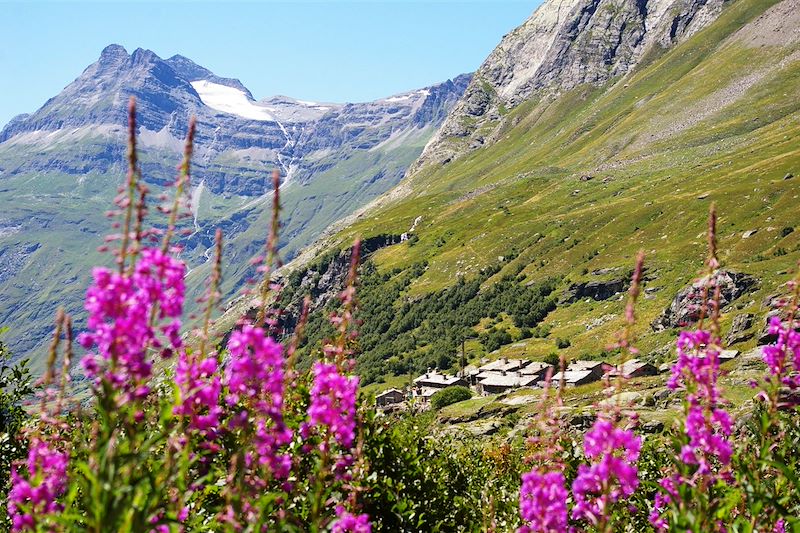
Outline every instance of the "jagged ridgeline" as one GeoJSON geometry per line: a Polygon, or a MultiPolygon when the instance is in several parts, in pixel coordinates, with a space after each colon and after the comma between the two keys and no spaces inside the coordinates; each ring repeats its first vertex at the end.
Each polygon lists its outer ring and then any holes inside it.
{"type": "MultiPolygon", "coordinates": [[[[371,253],[363,274],[364,318],[382,325],[364,334],[363,372],[372,380],[377,367],[388,376],[433,366],[457,366],[463,337],[468,361],[505,356],[547,359],[555,352],[569,358],[604,359],[624,321],[623,294],[637,250],[645,249],[647,270],[636,332],[643,359],[656,364],[669,361],[677,327],[694,321],[685,291],[703,265],[706,217],[711,202],[718,203],[720,248],[725,287],[722,330],[739,350],[748,350],[765,337],[765,316],[775,313],[775,303],[800,255],[796,210],[800,169],[800,7],[798,0],[672,1],[570,0],[545,2],[523,25],[508,34],[482,65],[432,141],[400,185],[349,220],[350,225],[317,245],[317,255],[345,248],[357,236],[404,235],[402,242],[390,242],[371,253]],[[513,305],[524,299],[547,302],[530,337],[513,305]],[[518,292],[496,314],[492,295],[518,292]]],[[[312,291],[330,275],[323,269],[302,267],[315,261],[310,252],[288,267],[291,291],[312,291]]]]}
{"type": "Polygon", "coordinates": [[[260,252],[270,215],[271,171],[278,167],[284,177],[281,245],[283,257],[291,258],[326,227],[396,185],[465,89],[471,76],[464,74],[444,83],[364,103],[346,104],[311,102],[280,96],[257,100],[239,80],[220,77],[180,55],[164,60],[149,50],[137,49],[132,53],[112,44],[76,79],[33,114],[15,117],[0,134],[0,324],[13,326],[4,338],[16,356],[41,355],[37,348],[51,334],[53,310],[61,304],[82,323],[81,299],[89,282],[90,267],[108,260],[94,251],[108,230],[108,221],[103,216],[124,177],[126,106],[130,96],[136,97],[139,107],[138,141],[142,174],[154,197],[173,180],[189,118],[198,117],[191,196],[192,213],[183,226],[192,233],[180,243],[185,247],[182,257],[190,268],[187,284],[193,296],[198,296],[208,275],[215,230],[221,227],[225,235],[225,295],[230,298],[252,272],[249,260],[260,252]]]}

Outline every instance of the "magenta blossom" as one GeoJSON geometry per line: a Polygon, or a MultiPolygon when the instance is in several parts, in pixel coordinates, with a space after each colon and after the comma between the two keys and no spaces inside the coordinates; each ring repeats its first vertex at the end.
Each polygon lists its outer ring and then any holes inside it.
{"type": "Polygon", "coordinates": [[[678,486],[682,483],[682,478],[678,473],[674,473],[670,476],[664,477],[659,483],[663,491],[656,493],[653,508],[649,515],[649,521],[657,531],[665,531],[670,525],[663,514],[664,510],[673,502],[677,502],[679,498],[678,486]]]}
{"type": "Polygon", "coordinates": [[[522,484],[520,490],[520,515],[525,525],[518,528],[518,533],[558,533],[567,531],[568,518],[567,513],[567,502],[568,492],[565,486],[565,479],[562,473],[554,471],[542,473],[535,470],[522,474],[522,484]]]}
{"type": "Polygon", "coordinates": [[[315,428],[327,431],[340,446],[346,449],[351,448],[355,435],[355,426],[356,396],[359,380],[358,376],[345,376],[340,374],[336,365],[320,362],[316,362],[313,368],[314,379],[311,391],[311,403],[308,410],[309,418],[309,423],[303,426],[304,436],[308,436],[315,428]]]}
{"type": "Polygon", "coordinates": [[[731,434],[732,422],[727,412],[721,409],[714,409],[708,414],[702,407],[695,405],[690,407],[686,417],[685,428],[686,434],[689,438],[689,443],[681,448],[680,458],[684,463],[698,465],[697,475],[705,475],[710,473],[712,469],[710,458],[715,457],[721,464],[726,465],[730,462],[733,450],[728,438],[731,434]]]}
{"type": "Polygon", "coordinates": [[[600,417],[586,434],[584,440],[584,451],[587,457],[593,461],[588,465],[580,465],[577,476],[572,485],[575,505],[572,511],[573,518],[584,519],[596,524],[607,514],[612,504],[633,494],[639,483],[636,464],[641,448],[641,438],[635,435],[632,431],[619,428],[610,420],[600,417]]]}
{"type": "Polygon", "coordinates": [[[331,527],[332,533],[371,533],[371,526],[368,514],[355,515],[347,511],[341,505],[336,507],[336,512],[337,518],[331,527]]]}
{"type": "Polygon", "coordinates": [[[674,366],[669,384],[670,388],[687,392],[684,431],[688,441],[682,446],[678,459],[684,465],[692,467],[689,474],[674,471],[660,481],[664,491],[656,495],[649,521],[661,532],[669,527],[664,511],[669,507],[680,503],[677,487],[682,484],[696,486],[714,483],[718,479],[725,479],[725,475],[717,472],[717,465],[729,465],[733,450],[729,439],[732,429],[732,421],[728,413],[719,406],[721,396],[717,383],[719,375],[719,362],[716,341],[708,330],[682,331],[677,344],[678,360],[674,366]]]}
{"type": "Polygon", "coordinates": [[[189,427],[202,435],[212,439],[216,437],[223,411],[219,403],[222,385],[217,370],[217,360],[213,355],[200,359],[191,358],[182,350],[176,368],[176,379],[180,392],[180,400],[174,409],[174,414],[188,417],[189,427]]]}
{"type": "Polygon", "coordinates": [[[152,373],[152,364],[147,355],[149,349],[158,349],[167,357],[182,345],[179,333],[184,296],[184,264],[156,249],[142,249],[132,273],[118,273],[105,268],[93,269],[94,284],[87,290],[85,305],[88,315],[88,331],[80,336],[79,340],[84,348],[97,350],[85,356],[82,362],[88,376],[99,382],[105,380],[114,388],[124,393],[123,401],[140,398],[150,393],[146,383],[152,373]]]}
{"type": "Polygon", "coordinates": [[[285,363],[282,346],[266,335],[263,329],[246,324],[240,331],[236,331],[232,334],[228,343],[230,358],[225,374],[225,383],[229,391],[227,401],[229,405],[242,404],[245,410],[242,415],[249,418],[255,426],[254,443],[258,463],[270,468],[276,478],[285,478],[291,467],[291,458],[286,454],[280,453],[280,449],[291,442],[293,432],[285,425],[283,417],[283,408],[285,363]]]}
{"type": "Polygon", "coordinates": [[[719,392],[717,388],[717,381],[719,374],[719,353],[717,348],[712,345],[711,332],[705,330],[681,331],[677,343],[677,350],[678,360],[673,366],[671,372],[672,374],[668,382],[668,387],[673,390],[686,389],[690,400],[702,398],[706,398],[708,402],[715,404],[719,401],[719,392]]]}
{"type": "Polygon", "coordinates": [[[789,324],[784,325],[779,316],[773,316],[770,321],[769,330],[770,334],[778,336],[775,344],[763,347],[763,359],[772,375],[781,380],[782,384],[794,388],[800,387],[800,376],[795,374],[800,371],[800,334],[789,324]],[[792,369],[789,364],[793,365],[792,369]]]}
{"type": "Polygon", "coordinates": [[[18,531],[35,530],[40,518],[60,512],[63,507],[55,500],[65,491],[67,478],[66,473],[68,462],[68,455],[51,448],[48,444],[39,438],[34,438],[30,444],[27,463],[28,477],[23,477],[17,470],[16,466],[12,467],[11,476],[11,488],[8,494],[8,512],[12,522],[12,531],[18,531]]]}

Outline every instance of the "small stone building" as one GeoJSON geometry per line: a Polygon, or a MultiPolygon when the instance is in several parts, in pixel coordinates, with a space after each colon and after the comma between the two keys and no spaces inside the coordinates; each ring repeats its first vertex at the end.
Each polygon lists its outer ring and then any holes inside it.
{"type": "Polygon", "coordinates": [[[467,380],[459,376],[448,375],[429,370],[429,371],[413,380],[414,386],[417,388],[429,388],[440,389],[452,386],[468,386],[467,380]]]}
{"type": "Polygon", "coordinates": [[[382,392],[376,395],[375,399],[377,407],[383,407],[389,405],[397,404],[402,402],[407,398],[404,392],[398,389],[393,388],[382,392]]]}
{"type": "Polygon", "coordinates": [[[615,377],[620,375],[625,378],[634,378],[657,375],[659,372],[658,368],[649,363],[646,363],[638,359],[632,359],[627,361],[621,367],[616,367],[609,372],[610,376],[615,377]]]}
{"type": "Polygon", "coordinates": [[[523,375],[518,372],[508,372],[500,373],[488,372],[478,383],[477,387],[480,394],[486,395],[503,393],[521,387],[535,386],[538,380],[536,376],[527,375],[523,375]]]}

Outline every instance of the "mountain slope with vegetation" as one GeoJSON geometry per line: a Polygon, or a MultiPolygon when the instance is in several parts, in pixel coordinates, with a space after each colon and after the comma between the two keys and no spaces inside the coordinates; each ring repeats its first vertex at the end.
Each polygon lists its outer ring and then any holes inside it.
{"type": "MultiPolygon", "coordinates": [[[[367,241],[379,235],[406,236],[392,240],[369,256],[370,267],[380,279],[375,290],[384,300],[391,296],[395,313],[455,290],[460,283],[480,283],[479,295],[505,283],[534,287],[553,279],[561,280],[554,293],[559,305],[543,319],[538,335],[520,329],[511,310],[498,314],[487,305],[478,324],[470,324],[468,332],[440,339],[443,367],[457,366],[464,336],[467,360],[508,355],[542,359],[561,353],[568,358],[614,359],[607,349],[624,323],[622,291],[638,250],[645,250],[647,274],[636,332],[645,359],[657,363],[669,362],[676,329],[651,326],[704,266],[706,216],[713,201],[719,212],[719,247],[723,266],[756,279],[721,311],[725,333],[738,321],[737,348],[750,349],[762,333],[764,321],[800,256],[800,233],[795,231],[800,167],[800,36],[795,28],[800,12],[797,0],[770,1],[736,0],[719,7],[718,18],[704,18],[704,25],[667,49],[655,45],[624,73],[613,73],[595,83],[577,82],[573,87],[536,91],[512,108],[506,109],[492,126],[492,138],[477,148],[463,148],[447,162],[421,159],[399,187],[356,218],[353,223],[320,245],[319,249],[343,249],[358,235],[367,241]],[[488,336],[503,339],[500,349],[488,355],[497,345],[488,336]]],[[[425,356],[432,348],[428,338],[414,334],[415,342],[402,344],[394,335],[383,336],[386,346],[365,352],[362,371],[368,377],[398,383],[391,375],[424,368],[438,359],[425,356]]],[[[314,283],[315,263],[290,265],[301,292],[314,283]]],[[[470,88],[445,123],[466,119],[463,110],[470,97],[470,88]]],[[[362,317],[367,323],[375,318],[366,301],[362,317]]],[[[442,142],[445,126],[433,143],[442,142]]]]}
{"type": "Polygon", "coordinates": [[[239,80],[219,77],[181,55],[165,59],[143,48],[129,53],[119,45],[109,45],[81,75],[35,113],[14,118],[0,134],[0,325],[30,324],[26,332],[12,327],[5,339],[18,357],[40,349],[52,330],[52,310],[61,304],[82,323],[81,299],[89,281],[89,266],[104,261],[94,250],[100,245],[108,224],[104,214],[124,175],[126,105],[132,95],[139,101],[139,144],[142,175],[155,198],[174,178],[190,116],[198,117],[191,197],[192,217],[182,223],[190,235],[181,241],[190,271],[187,282],[193,297],[199,296],[209,272],[215,229],[223,228],[226,238],[225,253],[230,265],[222,290],[231,297],[254,272],[248,260],[259,253],[269,221],[272,191],[269,174],[278,167],[284,177],[282,252],[289,258],[315,239],[324,228],[383,193],[399,181],[466,87],[471,76],[465,74],[443,83],[370,102],[347,104],[304,102],[281,96],[256,101],[239,80]]]}

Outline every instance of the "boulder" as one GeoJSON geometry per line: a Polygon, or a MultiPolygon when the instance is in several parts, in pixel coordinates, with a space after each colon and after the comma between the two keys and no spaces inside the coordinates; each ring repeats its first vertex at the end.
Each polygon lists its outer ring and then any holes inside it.
{"type": "Polygon", "coordinates": [[[657,420],[653,420],[645,423],[640,426],[641,433],[650,434],[663,433],[665,426],[663,422],[657,420]]]}
{"type": "Polygon", "coordinates": [[[672,394],[672,390],[668,389],[669,388],[665,388],[658,391],[653,394],[654,399],[658,402],[666,401],[672,394]]]}
{"type": "MultiPolygon", "coordinates": [[[[720,290],[720,305],[722,309],[744,294],[755,290],[759,284],[759,279],[744,273],[720,269],[711,276],[706,276],[680,291],[672,302],[652,324],[653,331],[659,331],[692,325],[698,320],[701,314],[703,293],[706,286],[718,286],[720,290]]],[[[713,296],[713,289],[709,289],[707,295],[710,303],[713,296]]]]}
{"type": "Polygon", "coordinates": [[[754,315],[749,313],[744,313],[735,316],[730,329],[725,339],[725,344],[729,346],[738,343],[746,341],[750,339],[754,336],[754,332],[747,332],[752,327],[754,320],[754,315]]]}
{"type": "Polygon", "coordinates": [[[629,391],[627,392],[621,392],[599,402],[599,406],[618,407],[623,407],[635,405],[642,401],[643,397],[641,393],[633,391],[629,391]]]}
{"type": "Polygon", "coordinates": [[[623,279],[615,279],[606,281],[590,281],[573,284],[566,290],[561,299],[561,303],[573,303],[583,299],[589,298],[598,301],[610,299],[617,294],[623,292],[627,289],[627,282],[623,279]]]}
{"type": "Polygon", "coordinates": [[[503,425],[502,420],[494,419],[487,420],[482,420],[465,424],[462,428],[473,436],[487,436],[495,434],[503,425]]]}
{"type": "Polygon", "coordinates": [[[596,417],[594,415],[587,413],[578,413],[571,416],[568,421],[569,426],[573,428],[578,429],[584,430],[590,428],[594,422],[596,417]]]}

